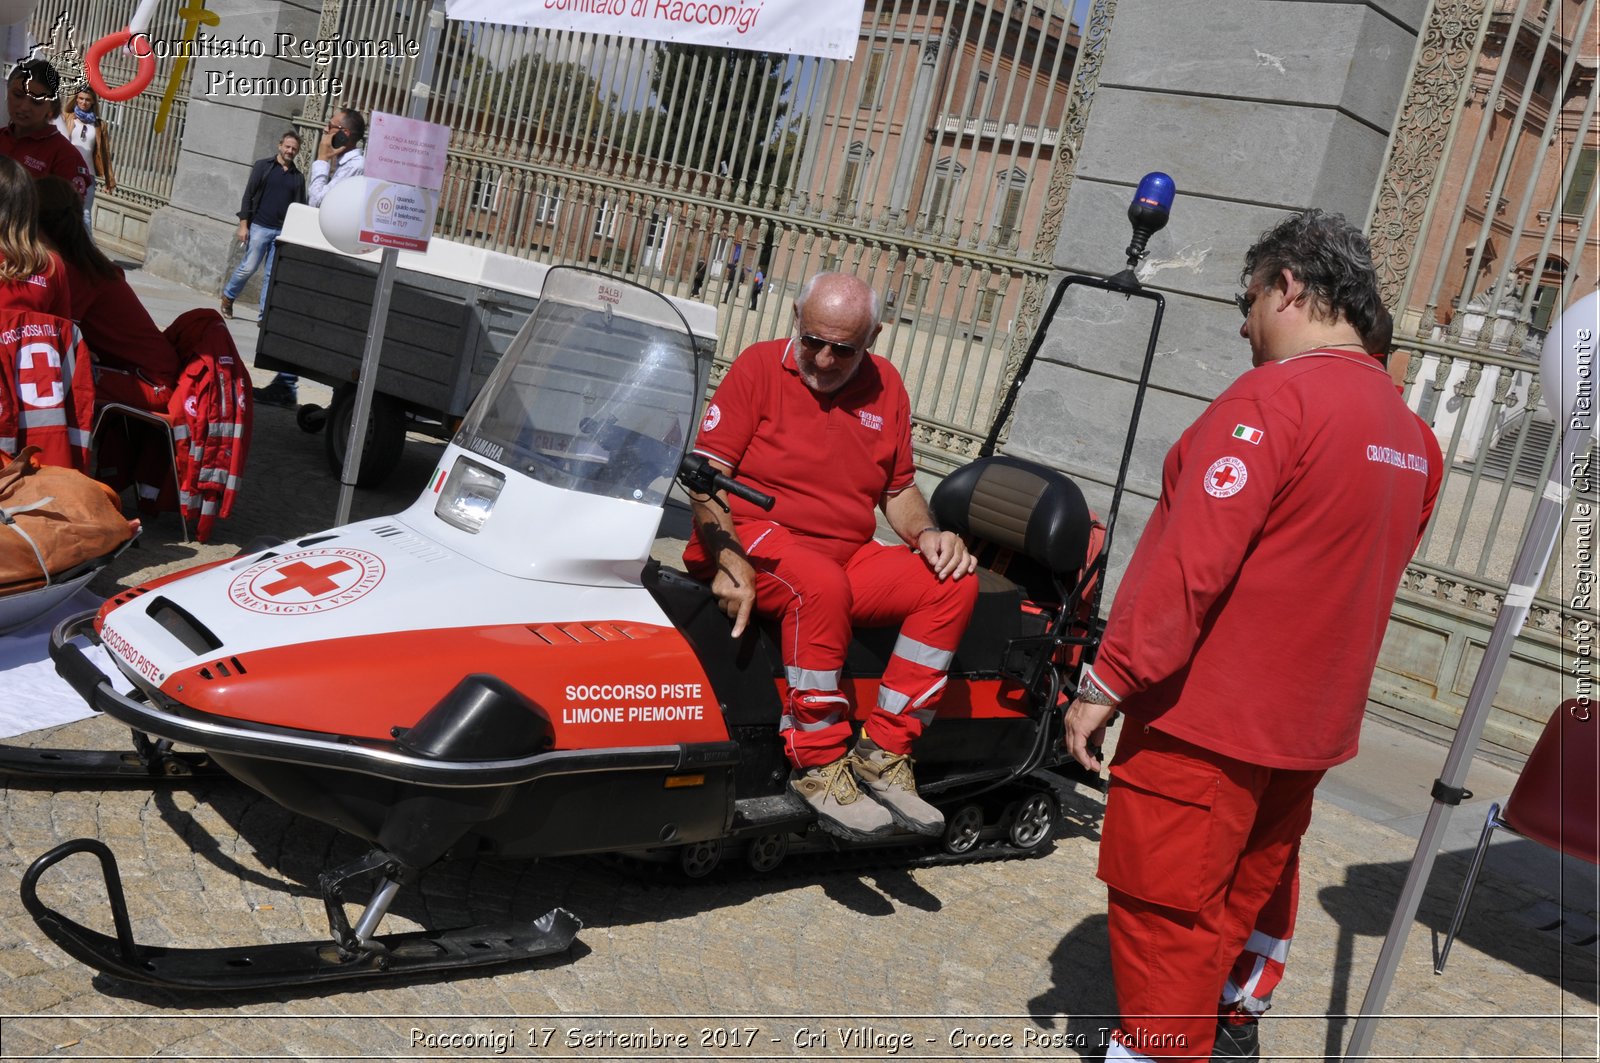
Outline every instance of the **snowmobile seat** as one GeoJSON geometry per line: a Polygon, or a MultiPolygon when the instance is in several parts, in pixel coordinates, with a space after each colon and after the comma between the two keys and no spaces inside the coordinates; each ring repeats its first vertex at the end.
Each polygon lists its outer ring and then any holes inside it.
{"type": "Polygon", "coordinates": [[[979,459],[951,473],[935,488],[930,505],[939,526],[965,536],[985,567],[1027,590],[1030,596],[1043,600],[1056,599],[1077,582],[1087,562],[1094,520],[1081,490],[1066,473],[1014,456],[999,455],[979,459]]]}

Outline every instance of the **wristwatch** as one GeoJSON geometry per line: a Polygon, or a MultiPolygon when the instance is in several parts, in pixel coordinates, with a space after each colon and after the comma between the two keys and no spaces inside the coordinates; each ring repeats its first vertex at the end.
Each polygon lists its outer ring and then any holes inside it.
{"type": "Polygon", "coordinates": [[[1111,706],[1118,704],[1120,700],[1114,696],[1100,684],[1089,667],[1085,666],[1080,675],[1079,683],[1075,700],[1089,704],[1111,706]]]}

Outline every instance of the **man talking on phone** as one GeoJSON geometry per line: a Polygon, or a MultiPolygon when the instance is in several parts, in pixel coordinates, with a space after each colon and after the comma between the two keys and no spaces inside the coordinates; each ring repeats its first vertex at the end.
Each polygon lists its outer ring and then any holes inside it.
{"type": "Polygon", "coordinates": [[[341,108],[332,115],[319,142],[316,160],[312,163],[308,197],[309,205],[318,208],[330,190],[346,180],[362,176],[364,172],[364,154],[360,146],[366,131],[366,122],[359,112],[350,108],[341,108]]]}
{"type": "MultiPolygon", "coordinates": [[[[330,190],[347,180],[364,176],[364,154],[360,146],[366,132],[366,122],[359,111],[347,107],[336,110],[330,118],[318,143],[317,156],[311,165],[310,180],[306,192],[306,203],[318,209],[330,190]]],[[[280,371],[266,387],[254,389],[256,403],[291,408],[296,407],[298,376],[280,371]]]]}

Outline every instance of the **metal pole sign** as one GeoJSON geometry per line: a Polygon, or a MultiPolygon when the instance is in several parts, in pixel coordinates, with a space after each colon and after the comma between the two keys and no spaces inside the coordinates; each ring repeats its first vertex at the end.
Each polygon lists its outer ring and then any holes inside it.
{"type": "MultiPolygon", "coordinates": [[[[384,224],[376,223],[373,186],[384,187],[383,175],[432,180],[434,204],[442,179],[449,129],[419,120],[426,112],[444,24],[443,0],[433,0],[429,9],[418,77],[412,91],[408,119],[375,115],[368,148],[378,139],[384,154],[374,174],[370,161],[364,169],[369,188],[360,241],[383,246],[364,352],[351,418],[335,524],[348,523],[364,448],[396,267],[398,246],[412,246],[398,241],[415,240],[415,226],[420,219],[409,219],[410,229],[402,222],[398,235],[391,232],[388,222],[399,217],[398,198],[391,199],[384,224]],[[376,127],[378,117],[389,119],[381,139],[376,127]]],[[[421,246],[425,249],[434,216],[431,208],[426,214],[421,246]]],[[[337,431],[337,426],[330,424],[327,431],[337,431]]]]}
{"type": "Polygon", "coordinates": [[[425,252],[430,239],[447,161],[450,130],[448,126],[376,111],[369,125],[364,172],[367,188],[367,198],[358,239],[370,245],[425,252]]]}
{"type": "Polygon", "coordinates": [[[1451,811],[1466,795],[1463,784],[1515,640],[1524,623],[1560,532],[1575,465],[1595,432],[1596,334],[1600,329],[1600,293],[1592,293],[1572,305],[1552,327],[1544,345],[1541,367],[1542,392],[1562,434],[1555,460],[1513,566],[1511,582],[1487,643],[1459,725],[1440,776],[1433,785],[1433,801],[1344,1058],[1366,1059],[1432,868],[1451,811]]]}

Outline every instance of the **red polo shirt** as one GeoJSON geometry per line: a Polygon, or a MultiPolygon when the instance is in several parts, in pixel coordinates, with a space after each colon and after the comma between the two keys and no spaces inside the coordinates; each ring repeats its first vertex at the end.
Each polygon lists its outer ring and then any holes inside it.
{"type": "Polygon", "coordinates": [[[894,495],[913,485],[909,399],[897,370],[886,360],[870,353],[852,380],[832,395],[816,394],[800,378],[789,340],[772,340],[750,346],[734,362],[709,403],[694,450],[729,466],[742,481],[777,499],[770,514],[738,498],[729,499],[734,520],[774,521],[796,534],[815,540],[818,549],[844,562],[876,531],[875,509],[884,495],[894,495]]]}
{"type": "Polygon", "coordinates": [[[94,181],[93,174],[88,168],[81,153],[52,125],[48,125],[40,132],[26,136],[18,136],[10,124],[0,129],[0,153],[19,161],[35,180],[48,175],[55,175],[67,181],[81,197],[85,194],[94,181]]]}

